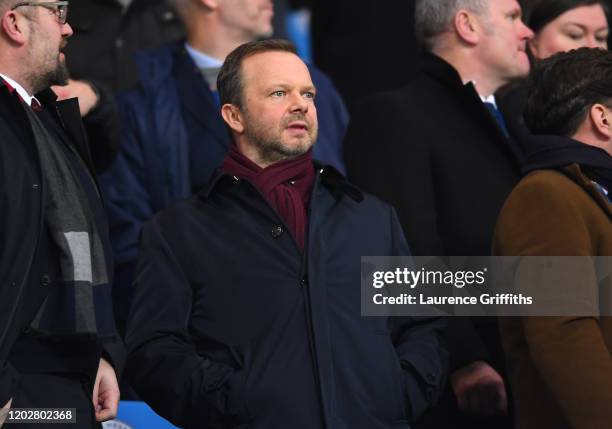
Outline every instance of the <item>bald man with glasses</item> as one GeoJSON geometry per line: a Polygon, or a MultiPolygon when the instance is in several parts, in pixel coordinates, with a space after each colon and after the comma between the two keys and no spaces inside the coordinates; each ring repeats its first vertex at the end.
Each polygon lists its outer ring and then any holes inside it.
{"type": "Polygon", "coordinates": [[[77,99],[59,101],[49,86],[66,83],[68,76],[63,49],[73,32],[67,21],[68,1],[26,1],[0,0],[0,167],[0,409],[0,426],[9,427],[18,420],[21,429],[44,425],[49,428],[70,423],[72,429],[101,428],[100,423],[116,415],[119,397],[116,373],[122,361],[123,349],[116,333],[112,309],[111,288],[113,272],[107,225],[88,146],[81,120],[77,99]]]}

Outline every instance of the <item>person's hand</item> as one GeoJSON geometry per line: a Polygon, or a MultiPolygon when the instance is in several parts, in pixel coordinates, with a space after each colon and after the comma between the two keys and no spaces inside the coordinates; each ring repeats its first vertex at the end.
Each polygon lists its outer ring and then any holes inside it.
{"type": "Polygon", "coordinates": [[[101,422],[112,419],[116,416],[118,408],[120,393],[118,384],[114,369],[105,359],[101,358],[94,386],[92,398],[97,422],[101,422]]]}
{"type": "Polygon", "coordinates": [[[78,97],[81,117],[83,117],[89,113],[98,103],[99,99],[97,92],[93,89],[92,84],[86,81],[68,79],[68,84],[63,86],[55,85],[50,88],[58,95],[58,100],[63,100],[71,98],[78,97]]]}
{"type": "Polygon", "coordinates": [[[485,362],[481,361],[477,361],[455,371],[451,376],[451,385],[456,398],[459,410],[470,413],[484,415],[488,415],[507,414],[507,396],[504,382],[501,376],[489,365],[485,362]]]}
{"type": "Polygon", "coordinates": [[[0,427],[2,427],[8,415],[8,413],[10,409],[12,401],[12,399],[10,399],[7,404],[3,406],[0,410],[0,427]]]}

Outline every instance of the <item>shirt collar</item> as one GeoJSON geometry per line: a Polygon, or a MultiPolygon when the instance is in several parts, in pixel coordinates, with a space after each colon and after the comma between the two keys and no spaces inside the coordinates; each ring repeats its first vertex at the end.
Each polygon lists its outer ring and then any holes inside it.
{"type": "Polygon", "coordinates": [[[38,102],[38,101],[35,97],[30,95],[21,85],[9,77],[5,75],[0,73],[0,77],[7,83],[16,90],[19,95],[28,106],[31,106],[33,98],[38,102]]]}
{"type": "MultiPolygon", "coordinates": [[[[478,94],[480,98],[483,103],[489,103],[493,105],[497,110],[498,108],[496,101],[495,94],[490,94],[489,96],[485,97],[479,94],[478,94]]],[[[475,89],[476,85],[476,81],[473,80],[468,83],[471,83],[474,87],[475,89]]]]}
{"type": "Polygon", "coordinates": [[[195,63],[198,68],[219,68],[223,65],[223,61],[216,58],[210,56],[202,52],[197,50],[192,47],[186,42],[185,44],[185,48],[195,63]]]}
{"type": "Polygon", "coordinates": [[[483,103],[488,103],[492,104],[497,110],[497,105],[495,95],[493,94],[491,94],[487,97],[480,96],[481,99],[483,103]]]}

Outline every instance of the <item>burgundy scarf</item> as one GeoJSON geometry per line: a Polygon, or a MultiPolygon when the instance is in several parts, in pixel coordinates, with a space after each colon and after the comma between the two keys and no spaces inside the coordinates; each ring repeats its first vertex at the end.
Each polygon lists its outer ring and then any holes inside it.
{"type": "Polygon", "coordinates": [[[295,238],[301,250],[304,249],[307,225],[307,209],[315,177],[311,151],[296,158],[285,160],[269,166],[264,169],[257,165],[241,153],[235,145],[231,145],[230,149],[221,167],[223,171],[249,181],[258,189],[269,203],[278,213],[295,238]]]}

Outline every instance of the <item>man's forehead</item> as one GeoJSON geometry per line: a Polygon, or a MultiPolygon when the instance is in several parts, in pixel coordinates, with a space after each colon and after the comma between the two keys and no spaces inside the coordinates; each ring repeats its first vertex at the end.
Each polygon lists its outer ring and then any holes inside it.
{"type": "Polygon", "coordinates": [[[283,51],[267,51],[250,56],[244,60],[242,66],[243,78],[248,81],[254,82],[263,85],[267,85],[271,82],[276,82],[286,84],[292,84],[299,83],[303,85],[309,84],[312,85],[310,74],[308,69],[304,62],[296,55],[292,53],[283,51]]]}
{"type": "Polygon", "coordinates": [[[491,10],[495,8],[500,11],[504,12],[508,12],[521,11],[521,6],[517,0],[489,0],[489,9],[491,10]]]}

